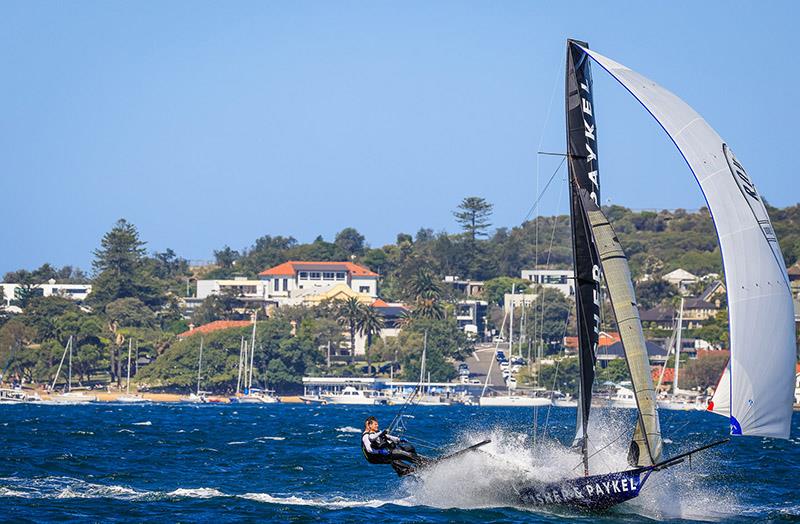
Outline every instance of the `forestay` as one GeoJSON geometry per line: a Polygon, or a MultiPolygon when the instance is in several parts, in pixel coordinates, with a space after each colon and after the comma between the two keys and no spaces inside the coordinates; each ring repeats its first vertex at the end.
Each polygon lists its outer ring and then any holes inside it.
{"type": "Polygon", "coordinates": [[[702,117],[678,97],[646,78],[620,64],[586,48],[581,48],[626,88],[657,120],[677,146],[699,183],[710,209],[719,238],[728,296],[731,353],[730,376],[730,418],[732,434],[788,438],[790,432],[796,351],[792,297],[781,252],[763,202],[753,183],[730,149],[702,117]]]}

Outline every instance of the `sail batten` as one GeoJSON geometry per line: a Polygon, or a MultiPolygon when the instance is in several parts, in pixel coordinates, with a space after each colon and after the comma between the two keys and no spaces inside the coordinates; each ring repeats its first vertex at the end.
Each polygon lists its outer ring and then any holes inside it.
{"type": "Polygon", "coordinates": [[[728,296],[731,358],[729,370],[731,434],[788,438],[790,434],[796,351],[792,297],[783,257],[763,201],[749,175],[727,145],[700,115],[678,97],[645,77],[616,62],[585,47],[580,48],[628,90],[656,120],[675,144],[698,182],[708,205],[719,239],[728,296]]]}

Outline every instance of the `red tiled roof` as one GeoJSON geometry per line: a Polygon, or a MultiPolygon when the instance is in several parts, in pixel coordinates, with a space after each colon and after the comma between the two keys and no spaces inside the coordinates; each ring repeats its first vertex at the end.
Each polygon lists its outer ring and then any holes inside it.
{"type": "Polygon", "coordinates": [[[715,350],[699,349],[697,351],[697,357],[698,359],[716,355],[721,355],[730,356],[730,351],[726,349],[715,350]]]}
{"type": "MultiPolygon", "coordinates": [[[[598,344],[599,347],[609,346],[614,344],[620,341],[620,337],[619,333],[606,333],[604,332],[600,334],[598,344]]],[[[574,336],[568,336],[564,338],[564,345],[566,348],[577,349],[578,347],[578,337],[574,336]]]]}
{"type": "Polygon", "coordinates": [[[252,325],[252,321],[248,320],[235,321],[227,320],[219,320],[196,327],[177,335],[180,338],[185,338],[199,333],[206,334],[217,331],[232,328],[250,326],[252,325]]]}
{"type": "Polygon", "coordinates": [[[259,276],[294,276],[298,270],[345,270],[353,276],[370,277],[377,277],[378,275],[367,268],[350,262],[328,262],[306,261],[289,261],[265,270],[259,273],[259,276]]]}
{"type": "MultiPolygon", "coordinates": [[[[662,384],[669,384],[674,382],[674,368],[670,367],[664,370],[664,374],[662,384]]],[[[651,372],[654,383],[657,384],[658,380],[661,375],[662,367],[660,366],[654,366],[651,368],[651,372]]]]}
{"type": "Polygon", "coordinates": [[[384,308],[389,307],[389,306],[386,302],[381,299],[376,299],[371,305],[371,307],[376,308],[384,308]]]}

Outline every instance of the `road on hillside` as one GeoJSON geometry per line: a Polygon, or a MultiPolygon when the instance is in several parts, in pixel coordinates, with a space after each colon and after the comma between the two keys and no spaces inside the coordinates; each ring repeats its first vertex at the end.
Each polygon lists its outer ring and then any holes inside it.
{"type": "MultiPolygon", "coordinates": [[[[464,360],[469,367],[470,371],[470,379],[478,379],[483,384],[492,362],[495,361],[491,366],[491,373],[489,381],[489,387],[500,388],[505,388],[505,384],[498,364],[494,359],[495,343],[483,343],[475,345],[475,351],[464,360]]],[[[507,353],[508,343],[500,343],[499,349],[507,353]]]]}

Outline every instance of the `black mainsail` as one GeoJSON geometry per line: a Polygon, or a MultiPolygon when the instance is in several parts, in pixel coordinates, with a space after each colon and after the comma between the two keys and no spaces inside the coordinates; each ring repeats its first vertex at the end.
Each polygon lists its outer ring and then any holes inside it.
{"type": "Polygon", "coordinates": [[[584,473],[588,475],[587,429],[591,402],[600,325],[600,261],[585,214],[581,212],[580,190],[585,190],[596,203],[600,202],[596,131],[593,103],[591,74],[588,57],[578,45],[588,47],[586,43],[570,40],[567,44],[566,77],[565,89],[568,166],[571,199],[570,204],[576,289],[577,329],[579,345],[580,379],[580,392],[578,399],[576,435],[572,446],[580,447],[584,457],[584,473]]]}

